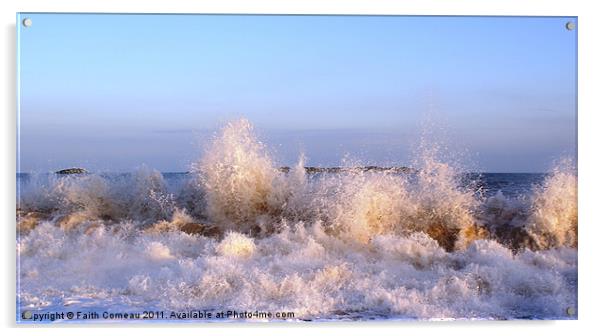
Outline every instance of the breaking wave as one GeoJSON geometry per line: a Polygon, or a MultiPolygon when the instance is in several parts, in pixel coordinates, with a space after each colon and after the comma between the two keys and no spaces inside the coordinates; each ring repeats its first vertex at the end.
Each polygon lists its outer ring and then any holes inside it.
{"type": "Polygon", "coordinates": [[[567,308],[576,308],[577,252],[577,177],[572,165],[564,161],[520,197],[509,197],[500,191],[487,196],[475,181],[468,182],[460,169],[440,159],[435,146],[426,147],[415,160],[416,171],[404,172],[394,169],[361,169],[356,164],[335,173],[307,173],[302,154],[296,167],[285,171],[278,168],[267,147],[255,137],[251,123],[244,119],[231,122],[208,145],[200,160],[192,164],[191,173],[167,176],[145,166],[130,174],[32,175],[19,184],[17,217],[19,266],[19,308],[40,309],[63,306],[176,309],[219,309],[225,307],[252,310],[293,311],[299,319],[384,318],[575,318],[566,314],[567,308]]]}

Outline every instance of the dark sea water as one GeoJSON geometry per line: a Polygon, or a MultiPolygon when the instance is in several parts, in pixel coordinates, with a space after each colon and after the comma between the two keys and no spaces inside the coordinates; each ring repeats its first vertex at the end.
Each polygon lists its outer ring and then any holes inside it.
{"type": "Polygon", "coordinates": [[[531,193],[533,186],[543,183],[545,178],[549,174],[541,173],[474,173],[470,174],[467,174],[466,179],[480,187],[486,196],[491,196],[500,191],[505,195],[511,197],[519,197],[523,195],[527,195],[531,193]]]}
{"type": "MultiPolygon", "coordinates": [[[[545,173],[467,173],[461,175],[461,180],[467,187],[471,187],[479,190],[486,196],[491,196],[500,191],[507,197],[521,197],[528,196],[531,192],[534,185],[541,184],[549,174],[545,173]]],[[[162,172],[161,174],[168,186],[175,187],[180,186],[195,177],[191,173],[185,172],[162,172]]],[[[45,176],[56,177],[54,173],[43,173],[39,174],[25,173],[17,173],[17,187],[26,187],[32,176],[41,177],[45,176]]],[[[129,173],[100,173],[97,174],[108,179],[121,179],[126,180],[133,174],[129,173]]],[[[316,176],[335,173],[318,173],[314,174],[309,174],[316,176]]]]}

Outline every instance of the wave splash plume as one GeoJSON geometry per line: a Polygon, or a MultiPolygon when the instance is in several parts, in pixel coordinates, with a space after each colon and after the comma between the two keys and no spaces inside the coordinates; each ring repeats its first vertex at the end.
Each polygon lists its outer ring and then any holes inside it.
{"type": "Polygon", "coordinates": [[[399,318],[404,319],[459,318],[511,319],[516,318],[576,318],[566,314],[568,308],[576,308],[577,264],[577,174],[569,161],[561,164],[517,198],[501,193],[486,195],[475,183],[466,182],[465,175],[451,164],[439,160],[435,145],[427,148],[415,160],[417,171],[402,173],[394,169],[369,170],[351,167],[335,173],[307,173],[302,155],[297,165],[286,172],[278,168],[267,147],[256,139],[251,123],[244,119],[228,123],[207,147],[200,160],[192,164],[192,173],[169,176],[144,166],[132,174],[88,174],[79,176],[33,175],[21,184],[17,210],[19,270],[18,304],[21,309],[42,309],[67,307],[111,307],[122,310],[148,309],[201,310],[237,309],[294,312],[297,319],[399,318]]]}

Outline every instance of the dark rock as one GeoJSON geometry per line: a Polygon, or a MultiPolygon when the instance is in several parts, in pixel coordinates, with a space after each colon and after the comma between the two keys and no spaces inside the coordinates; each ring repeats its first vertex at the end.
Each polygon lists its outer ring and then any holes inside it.
{"type": "Polygon", "coordinates": [[[205,229],[204,225],[200,224],[192,223],[187,223],[180,227],[180,231],[184,232],[188,234],[194,235],[196,234],[201,235],[205,229]]]}
{"type": "Polygon", "coordinates": [[[538,248],[535,242],[524,227],[517,227],[510,225],[504,225],[499,227],[495,231],[495,235],[498,241],[502,244],[511,248],[513,252],[517,252],[525,248],[529,248],[533,250],[537,250],[538,248]]]}
{"type": "Polygon", "coordinates": [[[452,252],[461,229],[451,228],[447,226],[442,223],[437,222],[430,225],[427,229],[425,233],[438,242],[439,246],[440,246],[448,252],[452,252]]]}
{"type": "Polygon", "coordinates": [[[184,232],[191,235],[201,235],[211,237],[218,237],[221,235],[221,231],[217,227],[196,223],[186,223],[180,227],[180,231],[184,232]]]}
{"type": "MultiPolygon", "coordinates": [[[[412,168],[406,167],[387,167],[369,166],[347,167],[317,167],[309,166],[304,168],[307,173],[331,173],[354,172],[358,172],[377,171],[381,172],[404,173],[415,173],[418,171],[412,168]]],[[[291,168],[286,166],[279,168],[279,171],[286,173],[290,172],[291,168]]]]}
{"type": "Polygon", "coordinates": [[[64,169],[54,172],[57,174],[65,175],[74,174],[84,174],[89,173],[83,168],[67,168],[69,169],[64,169]]]}

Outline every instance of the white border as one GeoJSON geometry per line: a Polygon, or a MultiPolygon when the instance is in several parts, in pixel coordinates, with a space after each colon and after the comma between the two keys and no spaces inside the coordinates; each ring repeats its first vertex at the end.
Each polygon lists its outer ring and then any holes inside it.
{"type": "MultiPolygon", "coordinates": [[[[521,15],[578,16],[579,50],[579,163],[579,321],[543,322],[456,322],[418,323],[328,323],[297,326],[292,324],[250,325],[194,325],[194,330],[185,325],[153,326],[135,325],[124,332],[139,332],[148,335],[162,335],[166,333],[263,335],[267,333],[301,335],[310,332],[343,332],[347,334],[364,334],[368,332],[383,334],[414,334],[418,332],[445,334],[506,335],[520,330],[538,334],[576,334],[596,327],[599,301],[600,261],[598,257],[602,238],[598,195],[602,189],[600,175],[601,132],[600,113],[600,60],[601,58],[599,38],[601,32],[602,12],[596,10],[595,2],[578,1],[496,0],[425,0],[421,1],[367,0],[307,0],[303,1],[261,0],[250,1],[238,0],[204,1],[180,0],[114,0],[91,0],[85,1],[63,0],[2,0],[0,14],[3,29],[1,50],[3,77],[0,82],[2,97],[2,147],[1,201],[4,251],[1,261],[4,272],[2,277],[3,301],[0,317],[5,327],[14,328],[8,332],[31,332],[39,328],[15,327],[15,222],[16,99],[15,12],[76,12],[223,13],[320,14],[394,14],[417,15],[521,15]]],[[[82,330],[69,326],[49,329],[44,332],[60,335],[80,335],[82,330]]],[[[115,330],[87,328],[86,333],[101,334],[115,330]]]]}

